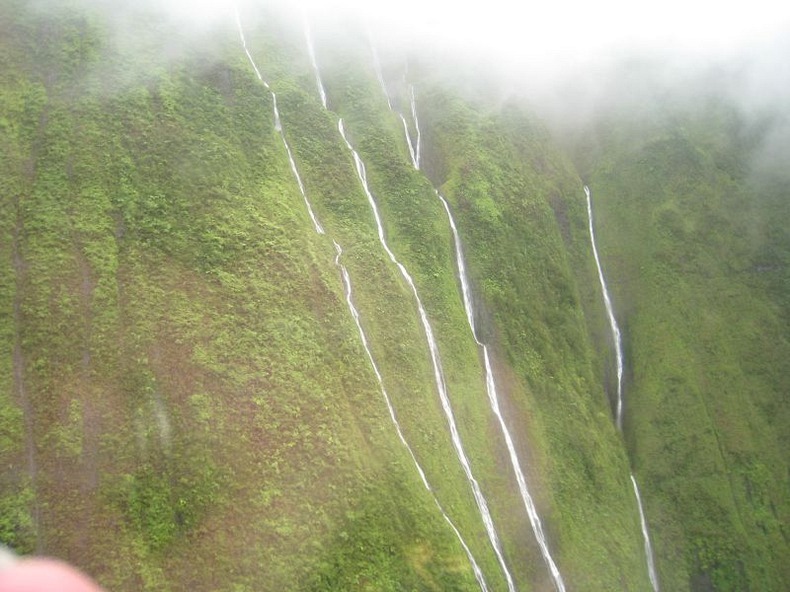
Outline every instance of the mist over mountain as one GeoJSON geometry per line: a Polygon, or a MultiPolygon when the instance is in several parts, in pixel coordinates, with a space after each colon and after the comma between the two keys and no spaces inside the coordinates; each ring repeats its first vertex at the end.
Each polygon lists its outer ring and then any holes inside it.
{"type": "Polygon", "coordinates": [[[0,541],[19,553],[58,556],[83,569],[108,590],[784,590],[788,572],[790,393],[790,100],[787,10],[754,4],[748,13],[709,3],[639,8],[619,3],[512,7],[507,1],[457,7],[445,2],[364,3],[156,2],[0,0],[0,464],[0,541]]]}

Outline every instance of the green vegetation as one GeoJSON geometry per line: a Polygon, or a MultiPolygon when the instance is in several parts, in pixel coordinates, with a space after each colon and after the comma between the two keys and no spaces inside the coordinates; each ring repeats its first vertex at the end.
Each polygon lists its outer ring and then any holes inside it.
{"type": "Polygon", "coordinates": [[[789,354],[787,303],[788,253],[786,171],[759,169],[761,131],[750,126],[735,109],[716,99],[704,98],[693,108],[672,105],[656,110],[654,119],[634,134],[635,122],[604,120],[601,148],[592,160],[591,182],[598,213],[602,259],[613,284],[615,305],[624,324],[630,371],[627,384],[626,438],[636,471],[642,481],[662,580],[666,589],[719,590],[780,590],[788,579],[786,525],[788,518],[788,410],[783,401],[788,388],[789,354]]]}
{"type": "MultiPolygon", "coordinates": [[[[343,245],[345,261],[354,283],[354,296],[387,388],[405,433],[439,498],[461,530],[492,583],[505,585],[460,465],[456,460],[434,382],[427,348],[411,292],[379,244],[372,212],[354,171],[352,159],[337,130],[337,115],[323,112],[312,77],[305,76],[291,83],[285,78],[273,81],[284,125],[312,202],[329,235],[343,245]]],[[[452,345],[465,348],[466,357],[460,370],[468,384],[463,388],[475,398],[476,411],[470,414],[469,422],[484,422],[482,427],[474,429],[478,440],[487,431],[488,413],[480,370],[473,342],[466,326],[453,274],[448,227],[427,183],[403,161],[398,162],[400,195],[424,206],[430,226],[423,228],[425,249],[438,245],[443,252],[441,267],[436,262],[430,276],[434,281],[441,273],[446,307],[453,306],[452,345]]],[[[268,55],[274,71],[299,72],[300,64],[309,73],[309,64],[300,62],[282,64],[277,60],[289,57],[257,50],[256,54],[268,55]]],[[[366,100],[386,110],[386,104],[372,78],[366,82],[366,100]]],[[[412,262],[402,255],[397,239],[388,229],[388,240],[420,284],[421,279],[412,262]]],[[[333,71],[324,71],[333,106],[342,104],[343,96],[332,89],[333,71]]],[[[393,126],[380,141],[397,142],[399,128],[393,126]]],[[[496,467],[489,451],[488,458],[480,463],[482,469],[496,467]]],[[[372,183],[377,172],[372,159],[368,164],[368,173],[372,183]]],[[[354,142],[356,132],[350,120],[345,124],[354,142]]],[[[380,204],[382,216],[391,219],[384,200],[380,204]]],[[[456,377],[449,375],[446,356],[444,360],[449,381],[456,377]]],[[[379,152],[379,162],[385,162],[385,152],[379,152]]],[[[429,307],[428,299],[420,286],[423,298],[429,307]]],[[[465,444],[473,438],[464,434],[465,444]]]]}
{"type": "Polygon", "coordinates": [[[368,552],[354,540],[344,546],[337,537],[344,529],[381,556],[375,563],[381,582],[411,580],[416,587],[474,587],[466,556],[428,496],[394,432],[345,304],[331,242],[314,234],[271,119],[271,97],[253,76],[230,26],[211,46],[167,62],[161,44],[186,48],[201,44],[165,24],[132,14],[124,32],[134,43],[111,45],[99,14],[88,18],[81,11],[38,13],[7,2],[3,8],[3,127],[14,133],[3,146],[2,249],[2,319],[3,461],[20,468],[3,476],[2,539],[22,551],[37,549],[75,562],[111,589],[259,589],[320,588],[320,581],[349,581],[368,552]]]}
{"type": "MultiPolygon", "coordinates": [[[[232,21],[190,34],[145,10],[131,9],[115,23],[99,8],[72,1],[44,11],[20,0],[1,0],[0,5],[0,482],[0,540],[21,552],[57,555],[84,568],[110,590],[477,590],[469,561],[399,441],[345,301],[333,240],[342,246],[361,320],[399,421],[439,501],[467,541],[493,591],[506,585],[449,437],[413,295],[379,244],[373,216],[337,127],[338,116],[363,159],[392,249],[413,275],[436,336],[457,424],[475,475],[486,496],[519,590],[542,590],[552,585],[525,514],[497,423],[488,406],[480,357],[467,323],[457,283],[452,235],[434,186],[447,197],[459,228],[472,281],[480,338],[492,348],[501,400],[551,547],[569,590],[649,590],[638,518],[628,470],[640,481],[664,590],[781,590],[787,573],[788,473],[788,306],[790,246],[785,171],[751,166],[769,123],[752,128],[722,101],[644,109],[635,120],[601,114],[567,151],[594,191],[601,254],[626,340],[628,363],[626,433],[618,435],[611,418],[612,351],[592,256],[580,175],[541,123],[516,102],[472,101],[426,69],[410,66],[423,135],[423,171],[413,170],[399,119],[389,109],[374,74],[368,39],[351,31],[340,42],[316,26],[315,45],[330,104],[328,113],[319,102],[299,20],[250,9],[243,14],[248,46],[277,99],[284,132],[325,235],[315,233],[274,123],[272,96],[252,73],[232,21]]],[[[408,104],[400,56],[385,65],[395,106],[408,104]]]]}
{"type": "Polygon", "coordinates": [[[609,416],[608,406],[593,370],[592,356],[583,317],[579,284],[594,293],[595,281],[585,224],[582,187],[565,159],[548,147],[547,132],[512,105],[497,113],[481,113],[439,88],[421,91],[425,138],[430,138],[428,160],[433,176],[451,203],[465,246],[478,306],[482,308],[483,336],[513,369],[512,383],[505,385],[520,431],[532,450],[541,450],[540,471],[532,471],[531,480],[538,495],[559,563],[569,587],[582,589],[643,588],[648,585],[641,553],[636,507],[628,488],[628,467],[609,416]]]}

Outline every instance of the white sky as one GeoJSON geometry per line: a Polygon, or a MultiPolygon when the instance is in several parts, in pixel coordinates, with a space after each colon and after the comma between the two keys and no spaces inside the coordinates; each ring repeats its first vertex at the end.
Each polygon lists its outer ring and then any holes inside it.
{"type": "MultiPolygon", "coordinates": [[[[252,0],[154,0],[169,9],[176,18],[204,23],[232,17],[234,3],[238,3],[242,13],[248,4],[280,4],[291,10],[303,6],[316,25],[323,20],[343,21],[344,15],[354,16],[369,24],[371,31],[420,49],[428,47],[450,50],[459,57],[470,56],[508,71],[525,67],[524,72],[573,72],[575,67],[632,53],[637,50],[666,52],[680,58],[730,58],[742,53],[758,53],[765,47],[790,48],[790,0],[665,0],[646,2],[633,0],[252,0]]],[[[790,87],[790,81],[780,83],[790,87]]]]}
{"type": "Polygon", "coordinates": [[[367,15],[373,22],[386,23],[396,31],[476,50],[492,50],[501,55],[528,57],[540,53],[577,55],[624,47],[667,47],[676,50],[710,53],[727,52],[765,37],[776,35],[781,29],[790,34],[790,0],[667,0],[648,2],[630,0],[391,0],[300,0],[303,4],[318,12],[333,12],[340,9],[367,15]]]}
{"type": "MultiPolygon", "coordinates": [[[[547,47],[565,46],[575,51],[587,46],[596,47],[617,46],[622,44],[671,43],[686,49],[723,50],[781,30],[790,31],[790,2],[778,0],[666,0],[647,2],[634,0],[302,0],[239,0],[240,6],[248,3],[302,5],[312,13],[333,14],[345,12],[366,16],[374,22],[386,23],[394,30],[456,43],[469,43],[521,53],[547,47]]],[[[176,8],[177,12],[200,19],[225,14],[235,3],[231,0],[164,0],[163,4],[176,8]]]]}

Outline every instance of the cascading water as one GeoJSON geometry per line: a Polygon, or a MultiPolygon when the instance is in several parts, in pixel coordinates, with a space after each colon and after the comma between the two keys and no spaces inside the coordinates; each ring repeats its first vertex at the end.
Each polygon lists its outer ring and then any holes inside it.
{"type": "MultiPolygon", "coordinates": [[[[591,197],[590,189],[585,184],[584,189],[586,197],[589,230],[593,252],[608,318],[615,346],[617,365],[617,397],[616,424],[618,431],[622,431],[623,384],[623,357],[621,333],[613,312],[613,308],[597,250],[593,224],[591,197]]],[[[640,494],[634,475],[631,472],[630,477],[638,507],[641,529],[643,537],[649,578],[654,591],[659,592],[659,587],[647,523],[645,517],[640,494]]]]}
{"type": "Polygon", "coordinates": [[[457,528],[447,514],[436,497],[432,488],[428,481],[426,476],[413,451],[403,434],[393,406],[384,386],[382,377],[368,345],[368,341],[363,329],[358,312],[353,302],[351,280],[346,268],[340,261],[342,250],[338,243],[333,241],[336,251],[335,264],[340,268],[345,288],[346,302],[357,327],[361,342],[376,376],[382,395],[385,400],[387,408],[399,438],[408,451],[425,487],[431,494],[442,515],[454,532],[462,545],[472,566],[476,578],[481,588],[484,592],[488,590],[483,574],[472,554],[457,528]]]}
{"type": "Polygon", "coordinates": [[[645,553],[647,558],[648,572],[649,578],[654,591],[658,592],[659,590],[657,575],[654,564],[652,546],[650,541],[647,523],[644,513],[639,489],[633,473],[630,477],[638,506],[640,519],[640,524],[643,536],[645,553]]]}
{"type": "MultiPolygon", "coordinates": [[[[406,269],[397,259],[387,243],[384,235],[383,226],[376,202],[369,188],[364,163],[346,136],[342,118],[338,118],[338,130],[353,158],[357,175],[375,218],[380,243],[390,259],[396,266],[411,290],[418,308],[419,315],[429,348],[436,386],[444,413],[451,433],[451,440],[455,451],[471,489],[490,542],[507,581],[509,592],[516,592],[512,576],[504,560],[500,542],[486,500],[472,471],[459,434],[447,391],[437,345],[427,315],[412,278],[406,269]]],[[[308,50],[316,76],[316,80],[321,96],[325,95],[316,58],[312,49],[312,42],[308,39],[308,50]]],[[[306,34],[309,38],[309,29],[306,28],[306,34]]]]}
{"type": "Polygon", "coordinates": [[[618,430],[622,431],[622,418],[623,400],[622,396],[623,368],[622,340],[619,326],[614,315],[613,308],[606,284],[597,250],[594,232],[591,203],[591,197],[589,189],[586,185],[584,189],[586,197],[589,229],[593,253],[597,268],[599,280],[602,288],[604,302],[615,346],[617,372],[616,409],[615,419],[618,430]]]}
{"type": "Polygon", "coordinates": [[[308,52],[313,67],[320,98],[324,109],[327,109],[327,97],[319,72],[312,42],[312,38],[307,18],[303,16],[305,29],[305,34],[308,52]]]}
{"type": "MultiPolygon", "coordinates": [[[[491,408],[497,419],[504,437],[510,460],[516,477],[518,488],[534,534],[539,546],[543,559],[550,571],[555,588],[560,592],[565,592],[564,581],[550,553],[541,521],[532,498],[510,433],[501,413],[493,370],[487,345],[483,344],[478,338],[474,320],[474,313],[469,283],[465,265],[460,237],[448,203],[438,191],[434,190],[436,195],[441,202],[447,215],[453,236],[456,254],[456,262],[461,288],[464,307],[471,332],[475,341],[483,353],[487,393],[491,408]]],[[[409,85],[410,93],[410,104],[414,127],[417,133],[416,149],[411,152],[417,156],[412,162],[419,171],[421,143],[419,121],[417,115],[414,85],[409,85]]],[[[406,129],[407,141],[411,147],[411,142],[406,129]]]]}
{"type": "Polygon", "coordinates": [[[462,290],[463,302],[471,332],[478,346],[482,349],[484,361],[487,393],[491,407],[498,421],[504,437],[513,469],[515,474],[520,494],[534,534],[544,560],[551,574],[554,585],[558,592],[565,592],[564,582],[557,566],[551,555],[541,521],[532,498],[530,494],[512,438],[501,413],[493,370],[487,345],[479,341],[476,330],[470,289],[468,281],[459,234],[447,201],[437,191],[436,195],[440,200],[447,214],[454,240],[456,253],[456,262],[462,290]]]}
{"type": "MultiPolygon", "coordinates": [[[[336,251],[335,264],[340,270],[344,286],[347,306],[358,330],[361,342],[375,375],[390,416],[400,440],[407,450],[426,489],[431,495],[439,511],[459,541],[471,565],[475,578],[483,592],[488,592],[488,587],[483,574],[469,547],[463,538],[460,532],[441,505],[413,451],[404,436],[388,394],[384,386],[382,377],[368,344],[367,338],[362,326],[359,314],[353,302],[352,286],[350,276],[346,268],[341,262],[342,249],[338,243],[332,240],[336,251]]],[[[276,101],[276,96],[262,76],[247,48],[240,17],[236,10],[236,20],[243,48],[257,77],[270,92],[273,98],[275,127],[281,137],[290,161],[290,166],[306,205],[317,234],[326,234],[313,211],[291,152],[284,136],[276,101]]],[[[318,82],[323,104],[326,108],[326,97],[319,77],[318,82]]],[[[310,49],[312,57],[312,43],[310,49]]]]}
{"type": "Polygon", "coordinates": [[[410,135],[407,122],[405,118],[401,113],[397,113],[402,123],[412,163],[415,169],[419,170],[419,159],[418,154],[412,141],[410,135]]]}
{"type": "Polygon", "coordinates": [[[338,129],[354,160],[357,174],[374,215],[378,232],[379,241],[392,263],[396,265],[407,284],[410,288],[417,304],[420,318],[429,348],[435,381],[444,413],[450,429],[453,446],[471,488],[488,536],[507,581],[509,591],[515,591],[514,582],[504,560],[499,539],[488,506],[477,481],[473,475],[468,459],[464,450],[447,392],[437,345],[427,315],[412,278],[406,269],[396,258],[386,241],[380,216],[376,202],[368,186],[365,167],[360,157],[348,140],[343,125],[343,120],[338,119],[338,129]]]}
{"type": "Polygon", "coordinates": [[[416,110],[414,88],[410,84],[411,108],[412,117],[416,130],[416,142],[412,141],[410,130],[406,119],[401,112],[394,109],[381,69],[379,58],[374,44],[371,42],[370,46],[373,57],[374,67],[376,75],[386,100],[389,110],[397,114],[402,124],[411,160],[415,169],[419,170],[420,166],[420,132],[416,115],[416,110]]]}
{"type": "Polygon", "coordinates": [[[410,104],[412,117],[416,133],[414,167],[419,170],[421,162],[421,133],[417,116],[415,90],[413,85],[409,85],[410,91],[410,104]]]}
{"type": "Polygon", "coordinates": [[[378,54],[371,37],[370,46],[373,57],[374,67],[378,81],[381,87],[389,109],[393,111],[393,108],[382,72],[381,66],[378,54]]]}
{"type": "Polygon", "coordinates": [[[238,11],[236,11],[236,15],[237,26],[240,36],[243,48],[251,64],[256,75],[270,93],[272,97],[275,128],[280,136],[286,151],[289,160],[290,166],[296,180],[310,217],[315,229],[318,234],[324,234],[324,230],[317,218],[309,201],[289,145],[285,137],[281,122],[278,108],[276,95],[262,76],[247,47],[240,18],[238,11]]]}

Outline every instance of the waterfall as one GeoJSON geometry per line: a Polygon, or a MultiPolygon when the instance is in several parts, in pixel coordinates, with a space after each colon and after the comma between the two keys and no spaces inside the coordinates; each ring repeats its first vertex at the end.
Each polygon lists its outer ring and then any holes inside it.
{"type": "Polygon", "coordinates": [[[402,124],[407,145],[412,163],[415,169],[419,170],[420,166],[420,132],[416,116],[416,110],[414,92],[414,88],[410,84],[411,106],[411,112],[413,121],[416,128],[417,140],[413,143],[408,124],[404,115],[393,107],[381,69],[381,66],[375,46],[371,41],[370,45],[373,58],[374,67],[376,75],[386,100],[389,110],[397,114],[402,124]]]}
{"type": "MultiPolygon", "coordinates": [[[[551,574],[555,588],[560,592],[565,592],[565,586],[561,575],[550,553],[540,518],[528,489],[525,477],[511,436],[500,410],[496,385],[490,359],[488,347],[479,341],[474,322],[474,314],[470,288],[460,239],[455,222],[448,204],[442,195],[434,189],[436,195],[445,209],[452,232],[456,254],[456,264],[461,287],[463,303],[467,318],[474,340],[483,352],[487,394],[491,408],[498,421],[504,437],[512,467],[515,474],[520,495],[524,504],[534,535],[537,541],[543,558],[551,574]]],[[[421,135],[416,106],[416,95],[414,86],[410,83],[409,88],[411,114],[416,135],[416,141],[413,145],[403,114],[398,113],[402,121],[414,168],[420,170],[421,135]]],[[[383,90],[387,92],[374,47],[372,46],[377,74],[383,90]]],[[[391,101],[387,95],[387,102],[392,110],[391,101]]]]}
{"type": "Polygon", "coordinates": [[[416,152],[414,144],[412,142],[409,131],[407,122],[405,118],[401,113],[397,113],[402,123],[412,163],[415,169],[419,170],[419,166],[418,153],[416,152]]]}
{"type": "Polygon", "coordinates": [[[308,52],[314,72],[319,93],[323,108],[327,110],[327,97],[320,75],[312,42],[312,38],[309,26],[308,20],[304,17],[305,34],[308,52]]]}
{"type": "Polygon", "coordinates": [[[613,307],[606,284],[596,245],[593,224],[591,201],[591,197],[589,189],[586,185],[584,189],[586,196],[589,229],[594,257],[596,264],[599,279],[602,289],[605,307],[609,322],[615,347],[617,370],[616,410],[615,419],[618,430],[622,431],[622,415],[623,401],[622,394],[623,372],[623,365],[622,342],[621,333],[613,311],[613,307]]]}
{"type": "Polygon", "coordinates": [[[378,82],[386,99],[389,110],[393,110],[393,108],[382,72],[381,66],[378,53],[372,41],[372,38],[368,32],[370,46],[373,57],[374,67],[378,82]]]}
{"type": "Polygon", "coordinates": [[[343,125],[343,119],[338,119],[338,129],[342,137],[353,157],[357,174],[374,216],[377,227],[379,241],[391,261],[398,269],[411,290],[418,308],[419,316],[430,352],[435,382],[442,406],[451,434],[451,440],[457,456],[469,483],[489,539],[508,583],[508,590],[515,591],[514,582],[504,560],[500,542],[486,500],[472,471],[461,440],[447,391],[438,349],[428,317],[411,276],[406,269],[397,259],[386,242],[382,223],[377,204],[369,188],[364,164],[360,157],[348,140],[343,125]]]}
{"type": "Polygon", "coordinates": [[[540,518],[529,491],[513,441],[500,409],[493,370],[487,345],[479,341],[474,321],[474,315],[470,288],[466,271],[460,239],[455,222],[448,204],[444,197],[436,191],[437,196],[443,205],[448,217],[454,240],[456,255],[456,263],[462,290],[462,297],[470,329],[477,344],[482,349],[485,369],[486,388],[491,408],[497,419],[505,440],[513,470],[515,474],[519,491],[532,528],[533,533],[538,543],[542,556],[551,574],[554,585],[558,592],[565,592],[565,586],[562,577],[550,552],[540,518]]]}
{"type": "Polygon", "coordinates": [[[318,234],[324,234],[324,230],[317,218],[314,212],[311,204],[308,198],[289,145],[286,139],[282,125],[277,104],[277,99],[276,95],[262,76],[247,47],[246,40],[244,35],[240,17],[238,11],[236,11],[236,21],[243,48],[256,75],[270,93],[272,98],[273,103],[274,121],[275,129],[280,136],[288,157],[291,169],[296,180],[310,217],[315,229],[318,234]]]}
{"type": "MultiPolygon", "coordinates": [[[[346,136],[342,118],[338,118],[338,130],[354,160],[356,172],[373,213],[377,227],[379,242],[391,261],[398,269],[411,290],[417,304],[420,319],[429,348],[436,386],[444,413],[451,433],[451,440],[455,451],[471,489],[490,542],[507,581],[509,592],[515,592],[514,582],[505,562],[498,535],[494,526],[487,502],[472,471],[459,434],[447,391],[437,345],[425,310],[413,280],[407,270],[396,258],[386,241],[377,204],[369,188],[364,163],[346,136]]],[[[309,52],[320,93],[325,94],[314,52],[309,52]]],[[[309,29],[305,32],[309,36],[309,29]]],[[[313,47],[310,41],[309,48],[313,47]]]]}
{"type": "MultiPolygon", "coordinates": [[[[407,121],[402,113],[394,110],[390,101],[389,97],[387,97],[387,102],[391,111],[396,112],[402,123],[413,166],[416,170],[420,170],[421,150],[421,134],[416,112],[416,106],[415,91],[413,85],[409,85],[410,93],[410,109],[413,123],[416,135],[416,138],[413,142],[407,121]]],[[[377,75],[381,76],[380,71],[377,75]]],[[[386,87],[383,87],[385,91],[386,93],[386,87]]]]}
{"type": "Polygon", "coordinates": [[[645,517],[641,500],[639,489],[633,473],[630,476],[634,492],[638,505],[640,520],[640,524],[643,536],[645,553],[647,558],[648,573],[650,581],[654,591],[658,592],[659,586],[653,558],[652,546],[650,541],[647,523],[645,517]]]}
{"type": "Polygon", "coordinates": [[[398,437],[409,453],[425,487],[431,494],[442,515],[454,532],[463,547],[472,566],[476,578],[482,590],[486,592],[488,589],[481,570],[470,550],[457,528],[447,514],[436,497],[433,489],[429,483],[426,476],[413,451],[404,436],[393,406],[384,386],[382,377],[368,344],[367,338],[362,326],[358,312],[353,302],[351,280],[346,268],[340,261],[342,250],[338,243],[333,241],[336,251],[335,263],[341,270],[345,291],[347,305],[355,322],[364,349],[378,382],[380,390],[385,401],[391,420],[395,426],[398,437]]]}
{"type": "Polygon", "coordinates": [[[416,142],[415,140],[416,147],[414,151],[415,152],[414,165],[416,169],[420,170],[421,158],[421,133],[417,116],[415,90],[413,85],[409,85],[410,91],[410,105],[412,117],[416,133],[416,142]]]}
{"type": "MultiPolygon", "coordinates": [[[[377,364],[368,344],[367,337],[362,326],[360,316],[354,304],[351,279],[345,265],[341,263],[342,247],[333,239],[333,243],[336,253],[334,263],[340,270],[344,288],[346,304],[357,328],[361,343],[376,377],[380,390],[399,439],[409,454],[424,486],[431,496],[439,511],[459,541],[471,565],[475,578],[483,592],[488,592],[488,587],[482,571],[462,535],[440,503],[422,468],[404,435],[385,387],[377,364]]],[[[273,99],[275,128],[280,135],[287,152],[292,172],[305,202],[316,232],[322,236],[325,232],[313,211],[289,146],[285,138],[276,101],[276,96],[262,76],[247,47],[239,14],[236,10],[236,22],[243,48],[256,75],[270,93],[273,99]]],[[[309,47],[313,61],[323,104],[326,108],[326,97],[320,79],[310,43],[309,47]]],[[[308,42],[310,41],[308,29],[308,42]]]]}
{"type": "MultiPolygon", "coordinates": [[[[593,224],[591,197],[590,189],[585,184],[584,189],[586,197],[588,220],[591,243],[607,314],[615,347],[617,363],[617,395],[616,426],[618,431],[622,431],[623,384],[623,357],[621,333],[613,312],[613,308],[597,250],[593,224]]],[[[632,472],[630,477],[638,507],[643,538],[649,578],[654,592],[659,592],[659,587],[652,548],[650,541],[648,528],[637,483],[632,472]]]]}

